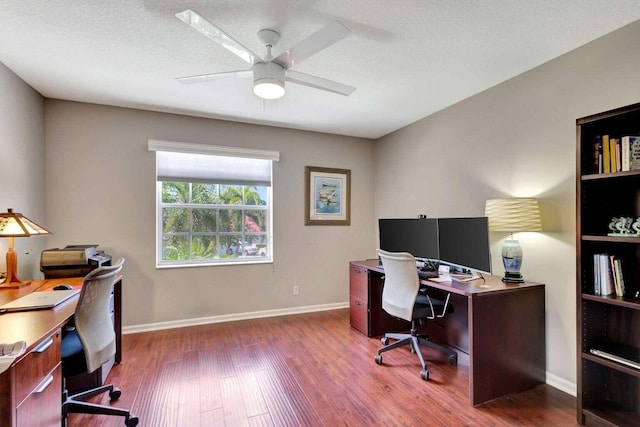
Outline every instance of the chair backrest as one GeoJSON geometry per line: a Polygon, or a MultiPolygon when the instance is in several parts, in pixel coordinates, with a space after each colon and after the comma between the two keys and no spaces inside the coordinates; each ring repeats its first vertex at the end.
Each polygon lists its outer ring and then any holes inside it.
{"type": "Polygon", "coordinates": [[[383,265],[385,278],[382,295],[382,308],[391,315],[408,321],[412,320],[413,309],[419,290],[420,283],[417,271],[416,260],[412,254],[404,252],[398,252],[394,253],[381,250],[377,250],[383,265]]]}
{"type": "Polygon", "coordinates": [[[82,288],[74,316],[75,326],[84,350],[88,373],[92,372],[105,363],[114,355],[116,350],[114,326],[111,319],[110,299],[116,276],[121,270],[125,260],[121,258],[115,265],[97,268],[84,277],[82,288]]]}

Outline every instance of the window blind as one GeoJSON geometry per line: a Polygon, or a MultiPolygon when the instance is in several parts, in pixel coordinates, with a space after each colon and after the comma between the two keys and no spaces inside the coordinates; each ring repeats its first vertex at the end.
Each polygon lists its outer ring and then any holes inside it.
{"type": "Polygon", "coordinates": [[[166,141],[149,140],[148,149],[156,152],[156,175],[158,181],[211,183],[266,186],[271,186],[271,178],[272,160],[279,160],[279,152],[262,150],[183,143],[166,141]]]}

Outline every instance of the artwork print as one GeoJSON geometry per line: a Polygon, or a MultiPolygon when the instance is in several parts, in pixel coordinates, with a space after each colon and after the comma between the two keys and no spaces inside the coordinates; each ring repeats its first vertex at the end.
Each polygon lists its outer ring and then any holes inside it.
{"type": "Polygon", "coordinates": [[[306,187],[305,191],[306,195],[305,222],[306,225],[350,225],[350,170],[314,167],[306,166],[306,187]]]}

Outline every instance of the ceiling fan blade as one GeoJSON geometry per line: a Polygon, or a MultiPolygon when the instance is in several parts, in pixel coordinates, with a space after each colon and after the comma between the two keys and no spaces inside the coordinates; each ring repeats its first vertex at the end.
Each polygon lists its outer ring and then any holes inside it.
{"type": "Polygon", "coordinates": [[[219,28],[192,10],[188,9],[175,14],[176,17],[204,35],[214,41],[252,65],[262,60],[247,48],[238,42],[219,28]]]}
{"type": "Polygon", "coordinates": [[[239,78],[252,77],[254,73],[250,70],[241,70],[243,71],[224,72],[190,76],[175,78],[178,82],[187,84],[204,82],[214,80],[221,80],[235,78],[239,78]]]}
{"type": "Polygon", "coordinates": [[[341,40],[352,34],[350,30],[338,21],[333,21],[326,26],[299,42],[276,57],[274,61],[282,65],[286,68],[291,68],[305,59],[341,40]]]}
{"type": "Polygon", "coordinates": [[[290,69],[286,71],[286,81],[310,87],[327,91],[346,96],[348,96],[356,90],[356,88],[351,86],[314,76],[302,73],[290,69]]]}

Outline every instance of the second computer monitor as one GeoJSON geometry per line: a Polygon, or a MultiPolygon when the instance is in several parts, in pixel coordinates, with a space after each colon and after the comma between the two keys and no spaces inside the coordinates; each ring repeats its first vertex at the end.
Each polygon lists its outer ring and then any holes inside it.
{"type": "Polygon", "coordinates": [[[491,274],[491,262],[488,223],[487,217],[472,217],[470,218],[442,218],[438,219],[439,240],[439,253],[441,262],[466,269],[491,274]]]}

